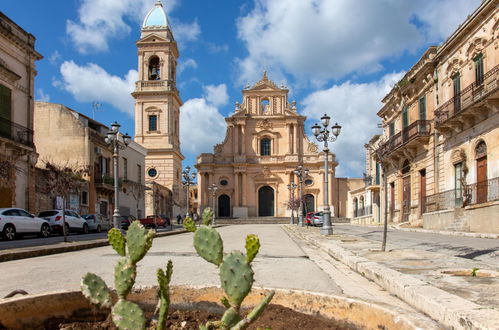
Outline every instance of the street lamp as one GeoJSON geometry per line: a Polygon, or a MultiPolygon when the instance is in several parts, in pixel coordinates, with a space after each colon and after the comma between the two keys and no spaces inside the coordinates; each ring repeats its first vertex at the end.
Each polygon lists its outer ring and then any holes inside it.
{"type": "Polygon", "coordinates": [[[303,178],[308,176],[309,172],[309,169],[305,168],[301,165],[299,165],[294,169],[294,174],[298,177],[299,181],[299,185],[298,186],[299,192],[298,192],[300,204],[299,203],[298,218],[298,225],[302,227],[304,226],[303,221],[303,210],[302,206],[303,202],[303,178]]]}
{"type": "Polygon", "coordinates": [[[194,182],[196,178],[196,172],[189,173],[191,169],[188,165],[182,173],[182,177],[183,179],[182,184],[187,188],[186,199],[186,216],[189,216],[189,186],[194,183],[194,182]]]}
{"type": "Polygon", "coordinates": [[[324,185],[325,189],[324,194],[324,208],[323,212],[324,216],[324,223],[320,232],[324,235],[333,235],[333,230],[331,220],[331,216],[329,202],[329,163],[328,165],[329,157],[329,151],[328,142],[335,142],[341,131],[341,126],[336,123],[331,128],[331,133],[328,129],[330,118],[327,114],[323,114],[325,115],[321,117],[322,127],[316,123],[316,124],[312,126],[312,132],[313,134],[319,142],[324,142],[324,146],[323,151],[325,152],[324,167],[324,185]]]}
{"type": "Polygon", "coordinates": [[[213,212],[213,216],[212,225],[216,225],[215,217],[216,215],[215,209],[215,205],[216,191],[218,190],[218,186],[214,183],[211,183],[213,184],[209,187],[208,188],[212,193],[212,198],[213,212]]]}
{"type": "Polygon", "coordinates": [[[114,178],[114,193],[115,205],[113,215],[113,225],[116,229],[120,227],[119,199],[119,180],[118,176],[119,172],[119,149],[125,149],[131,142],[131,137],[126,133],[125,135],[121,135],[121,142],[120,139],[120,126],[116,121],[111,125],[111,129],[106,135],[105,142],[113,147],[114,178]]]}
{"type": "Polygon", "coordinates": [[[294,192],[297,187],[297,186],[294,182],[289,184],[288,183],[287,187],[290,191],[291,201],[290,207],[291,205],[291,215],[290,224],[294,224],[294,192]]]}

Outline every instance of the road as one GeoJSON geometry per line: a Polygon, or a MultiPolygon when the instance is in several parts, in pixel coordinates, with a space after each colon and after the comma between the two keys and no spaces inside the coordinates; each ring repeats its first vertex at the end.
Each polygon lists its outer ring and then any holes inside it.
{"type": "MultiPolygon", "coordinates": [[[[48,238],[40,238],[35,235],[27,236],[12,241],[0,240],[0,250],[28,247],[41,246],[55,244],[63,242],[64,238],[58,235],[53,235],[48,238]]],[[[68,241],[84,241],[98,239],[107,237],[107,232],[103,232],[99,233],[93,233],[85,234],[71,233],[68,237],[68,241]]],[[[157,232],[162,232],[172,230],[168,225],[166,228],[159,228],[157,232]]],[[[180,228],[182,225],[173,225],[173,229],[180,228]]]]}
{"type": "MultiPolygon", "coordinates": [[[[390,245],[395,245],[399,247],[410,249],[418,249],[433,252],[438,252],[451,256],[480,261],[487,262],[499,267],[499,240],[495,239],[479,238],[456,236],[452,236],[433,233],[411,232],[393,229],[389,229],[387,235],[387,249],[390,249],[390,245]]],[[[334,232],[338,234],[347,234],[381,242],[382,238],[383,228],[368,226],[369,227],[343,224],[334,224],[334,232]]]]}

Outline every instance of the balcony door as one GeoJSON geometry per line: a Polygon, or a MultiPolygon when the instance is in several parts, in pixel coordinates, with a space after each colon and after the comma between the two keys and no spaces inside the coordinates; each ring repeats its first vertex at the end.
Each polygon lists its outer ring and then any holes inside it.
{"type": "Polygon", "coordinates": [[[420,203],[419,201],[420,209],[420,215],[421,215],[425,212],[426,208],[426,170],[424,169],[420,171],[420,203]]]}
{"type": "Polygon", "coordinates": [[[404,222],[409,220],[410,210],[410,179],[410,175],[403,178],[403,208],[402,221],[405,221],[404,222]]]}
{"type": "Polygon", "coordinates": [[[460,79],[460,75],[461,74],[457,73],[452,77],[453,81],[454,103],[454,113],[458,113],[461,109],[461,97],[460,99],[461,94],[460,79]]]}

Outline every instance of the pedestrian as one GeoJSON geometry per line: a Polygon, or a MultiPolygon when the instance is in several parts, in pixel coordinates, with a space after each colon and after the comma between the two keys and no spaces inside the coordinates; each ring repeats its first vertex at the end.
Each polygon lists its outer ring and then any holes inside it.
{"type": "Polygon", "coordinates": [[[182,222],[182,218],[180,214],[178,214],[176,218],[177,218],[177,224],[181,224],[182,222]]]}

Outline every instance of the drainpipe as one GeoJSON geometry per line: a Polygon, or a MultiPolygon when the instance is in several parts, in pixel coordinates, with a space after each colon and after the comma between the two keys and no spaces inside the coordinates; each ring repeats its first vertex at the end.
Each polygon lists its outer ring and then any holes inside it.
{"type": "MultiPolygon", "coordinates": [[[[437,147],[438,139],[439,135],[435,127],[436,127],[435,113],[434,111],[433,127],[433,152],[434,174],[434,194],[439,193],[439,186],[440,182],[439,177],[439,156],[437,153],[437,147]]],[[[436,66],[434,72],[435,95],[435,105],[434,110],[438,108],[439,103],[438,90],[439,92],[438,85],[438,69],[436,66]]]]}

